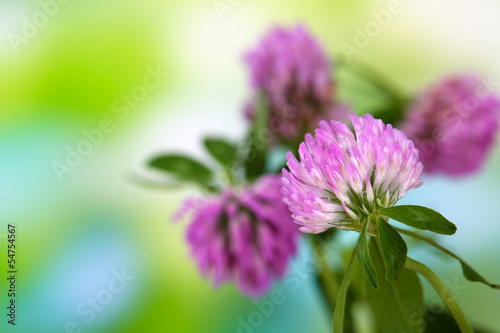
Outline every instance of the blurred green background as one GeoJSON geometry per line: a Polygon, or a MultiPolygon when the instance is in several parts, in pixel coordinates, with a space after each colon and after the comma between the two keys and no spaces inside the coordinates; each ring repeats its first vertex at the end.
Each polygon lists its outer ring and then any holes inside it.
{"type": "MultiPolygon", "coordinates": [[[[209,282],[200,277],[183,240],[184,225],[170,223],[170,217],[183,198],[195,190],[167,191],[139,188],[126,179],[131,172],[145,174],[144,161],[157,152],[168,150],[187,151],[204,158],[199,142],[203,134],[220,133],[233,138],[241,138],[245,129],[241,109],[250,88],[241,57],[272,25],[304,22],[332,55],[342,57],[341,43],[353,44],[357,28],[364,29],[378,11],[388,8],[389,1],[335,1],[193,0],[185,1],[139,0],[0,0],[0,247],[6,248],[7,223],[17,226],[18,291],[17,326],[6,325],[7,282],[4,276],[7,252],[2,248],[0,286],[1,332],[44,333],[79,332],[110,332],[237,332],[241,317],[246,321],[259,307],[239,294],[232,284],[214,290],[209,282]],[[109,293],[109,282],[124,271],[129,279],[118,293],[109,293]],[[90,311],[89,304],[95,296],[107,303],[90,311]],[[60,169],[68,157],[76,167],[60,169]],[[67,157],[80,148],[86,156],[67,157]],[[97,144],[85,145],[86,132],[97,144]],[[107,133],[95,134],[104,125],[107,133]],[[82,308],[94,314],[81,315],[82,308]],[[127,94],[137,96],[127,102],[127,94]]],[[[465,1],[449,0],[399,1],[401,11],[353,58],[370,64],[409,95],[438,77],[454,72],[477,71],[488,77],[497,91],[500,86],[500,2],[491,0],[465,1]]],[[[498,145],[481,174],[461,180],[426,176],[424,187],[409,193],[403,202],[425,205],[440,211],[459,227],[457,234],[442,241],[470,262],[489,279],[500,281],[500,229],[498,217],[500,154],[498,145]]],[[[330,322],[311,274],[303,274],[296,284],[282,283],[274,287],[285,292],[285,301],[248,332],[330,332],[330,322]]],[[[457,262],[436,258],[433,251],[416,250],[413,256],[426,262],[446,280],[462,287],[456,297],[474,324],[500,333],[500,295],[479,284],[464,282],[457,262]]],[[[291,270],[303,271],[308,249],[304,245],[291,270]]],[[[357,112],[366,112],[378,101],[365,100],[355,103],[357,112]]],[[[426,296],[431,302],[436,297],[428,287],[426,296]]],[[[341,97],[349,98],[349,90],[340,90],[341,97]]]]}

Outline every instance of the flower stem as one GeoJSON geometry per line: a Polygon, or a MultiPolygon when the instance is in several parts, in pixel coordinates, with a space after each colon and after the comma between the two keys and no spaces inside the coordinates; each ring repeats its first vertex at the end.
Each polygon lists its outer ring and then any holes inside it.
{"type": "Polygon", "coordinates": [[[416,233],[404,229],[394,228],[399,232],[413,237],[419,240],[427,243],[444,252],[445,253],[458,260],[461,264],[463,273],[466,279],[473,282],[480,282],[494,289],[500,289],[500,285],[491,283],[488,281],[477,272],[468,264],[464,260],[454,253],[442,246],[432,239],[428,238],[416,233]]]}
{"type": "Polygon", "coordinates": [[[330,269],[325,256],[322,243],[319,241],[318,237],[311,237],[314,248],[316,252],[318,263],[318,273],[319,283],[322,290],[323,288],[323,294],[328,303],[330,310],[334,310],[336,303],[336,297],[338,293],[339,288],[339,284],[334,273],[330,269]]]}
{"type": "Polygon", "coordinates": [[[339,291],[337,298],[338,302],[334,310],[333,316],[333,320],[332,324],[334,333],[340,333],[344,332],[343,326],[344,320],[345,308],[347,292],[349,287],[350,282],[352,273],[352,266],[354,259],[356,256],[357,244],[354,249],[350,259],[347,265],[342,282],[340,286],[339,291]]]}
{"type": "Polygon", "coordinates": [[[430,268],[419,262],[407,257],[406,262],[404,266],[420,274],[429,281],[429,282],[439,294],[455,319],[462,333],[474,333],[468,321],[464,315],[452,293],[450,291],[440,279],[430,268]]]}

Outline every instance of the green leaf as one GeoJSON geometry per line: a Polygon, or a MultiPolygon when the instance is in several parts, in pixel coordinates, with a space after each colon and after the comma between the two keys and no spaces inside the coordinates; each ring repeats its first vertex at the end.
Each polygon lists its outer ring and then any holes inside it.
{"type": "Polygon", "coordinates": [[[224,166],[230,165],[231,163],[235,162],[236,158],[237,151],[237,147],[233,144],[224,139],[220,138],[211,138],[209,137],[204,139],[204,145],[208,152],[219,162],[224,166]]]}
{"type": "Polygon", "coordinates": [[[484,284],[494,289],[500,289],[500,285],[496,284],[493,284],[489,282],[481,275],[468,264],[464,260],[454,253],[441,245],[432,239],[407,230],[397,229],[402,233],[406,234],[422,241],[426,242],[440,250],[456,259],[460,262],[462,269],[464,277],[468,280],[474,282],[479,282],[484,284]]]}
{"type": "Polygon", "coordinates": [[[370,241],[370,250],[379,281],[379,289],[373,289],[366,284],[367,299],[378,326],[381,332],[398,332],[419,333],[424,331],[423,325],[424,321],[423,314],[424,303],[422,287],[420,281],[415,272],[408,269],[404,268],[399,279],[391,283],[384,279],[385,269],[382,255],[375,240],[370,241]]]}
{"type": "Polygon", "coordinates": [[[455,225],[449,221],[439,213],[431,209],[422,206],[406,205],[401,206],[397,206],[381,209],[380,213],[400,222],[415,228],[423,230],[428,230],[437,233],[447,235],[453,235],[457,229],[455,225]]]}
{"type": "Polygon", "coordinates": [[[190,181],[206,186],[209,184],[212,179],[212,172],[204,165],[189,157],[178,154],[171,154],[165,155],[158,156],[149,161],[148,165],[151,167],[170,174],[179,180],[190,181]]]}
{"type": "Polygon", "coordinates": [[[265,96],[260,94],[255,115],[255,119],[248,139],[250,144],[247,156],[245,162],[246,175],[248,180],[252,180],[257,178],[264,173],[267,159],[267,151],[269,143],[268,141],[269,131],[268,126],[269,110],[265,96]]]}
{"type": "MultiPolygon", "coordinates": [[[[342,92],[350,85],[352,91],[347,91],[348,99],[357,101],[356,108],[360,108],[359,105],[364,109],[373,114],[379,119],[383,120],[387,124],[396,124],[404,119],[406,109],[409,102],[393,84],[377,71],[370,67],[358,61],[351,63],[336,60],[337,65],[336,70],[341,69],[340,74],[344,83],[340,88],[342,92]],[[344,71],[346,75],[342,75],[344,71]]],[[[337,72],[336,76],[340,75],[337,72]]]]}
{"type": "Polygon", "coordinates": [[[386,270],[386,277],[387,281],[391,282],[399,278],[404,268],[407,252],[407,246],[405,242],[398,232],[382,218],[378,218],[377,222],[378,230],[378,236],[386,270]]]}
{"type": "Polygon", "coordinates": [[[344,333],[343,327],[345,311],[346,298],[352,274],[353,263],[356,249],[353,252],[345,270],[344,277],[340,286],[336,301],[336,304],[333,315],[333,333],[344,333]]]}
{"type": "Polygon", "coordinates": [[[374,288],[378,288],[377,283],[377,278],[375,270],[369,253],[368,242],[367,230],[371,221],[370,217],[365,223],[363,227],[362,231],[359,237],[358,242],[356,254],[357,259],[363,269],[363,270],[368,281],[374,288]]]}
{"type": "Polygon", "coordinates": [[[490,283],[482,276],[469,265],[467,263],[457,256],[453,255],[455,258],[459,260],[461,264],[464,277],[468,280],[474,282],[480,282],[489,286],[492,288],[496,289],[500,289],[500,285],[490,283]]]}

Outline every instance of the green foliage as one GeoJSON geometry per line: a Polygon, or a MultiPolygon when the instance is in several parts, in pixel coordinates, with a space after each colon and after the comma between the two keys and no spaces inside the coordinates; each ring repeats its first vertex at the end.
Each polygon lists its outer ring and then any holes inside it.
{"type": "Polygon", "coordinates": [[[451,251],[442,246],[432,239],[423,236],[407,230],[399,230],[403,233],[413,237],[419,240],[424,241],[456,259],[459,261],[462,267],[463,274],[466,279],[473,282],[479,282],[484,284],[492,288],[496,289],[500,289],[500,285],[490,283],[481,275],[468,264],[461,258],[457,255],[451,251]]]}
{"type": "Polygon", "coordinates": [[[333,315],[333,333],[344,333],[343,324],[344,324],[345,308],[347,293],[352,275],[353,264],[354,260],[354,252],[353,252],[345,270],[344,277],[341,284],[339,288],[339,292],[337,296],[336,304],[333,315]]]}
{"type": "Polygon", "coordinates": [[[370,223],[372,219],[368,219],[365,223],[362,230],[361,234],[360,234],[356,251],[356,256],[358,261],[363,269],[363,270],[368,281],[373,288],[378,288],[377,282],[377,278],[375,270],[369,253],[368,242],[367,230],[370,223]]]}
{"type": "Polygon", "coordinates": [[[406,110],[411,99],[402,94],[393,84],[382,75],[368,66],[359,61],[351,63],[335,59],[341,74],[335,73],[341,83],[339,88],[341,96],[347,94],[343,99],[352,104],[355,112],[359,114],[369,113],[373,114],[376,118],[380,119],[386,124],[397,124],[404,118],[406,110]]]}
{"type": "Polygon", "coordinates": [[[367,295],[367,299],[378,326],[381,332],[399,332],[418,333],[423,332],[423,325],[424,321],[423,316],[424,303],[422,286],[416,273],[406,268],[403,268],[401,275],[395,282],[389,282],[384,279],[385,272],[384,259],[375,239],[372,239],[369,246],[374,265],[379,281],[379,289],[373,289],[367,282],[365,287],[367,295]]]}
{"type": "Polygon", "coordinates": [[[237,146],[233,144],[222,138],[206,137],[203,142],[206,149],[214,158],[216,160],[224,166],[228,166],[236,160],[237,156],[237,146]]]}
{"type": "Polygon", "coordinates": [[[254,120],[253,125],[248,138],[249,142],[248,152],[245,162],[246,179],[253,180],[263,174],[265,169],[267,159],[268,139],[269,132],[268,127],[269,112],[267,103],[265,97],[261,94],[259,98],[255,115],[256,119],[254,120]]]}
{"type": "Polygon", "coordinates": [[[380,243],[386,271],[386,277],[387,281],[391,282],[399,278],[404,268],[407,252],[407,247],[405,242],[398,232],[382,218],[378,218],[377,222],[378,230],[378,236],[380,243]]]}
{"type": "Polygon", "coordinates": [[[178,154],[167,154],[165,155],[158,156],[149,161],[148,165],[153,168],[157,169],[170,175],[180,181],[190,181],[206,187],[212,181],[213,177],[212,172],[205,166],[199,162],[189,157],[178,154]]]}
{"type": "Polygon", "coordinates": [[[248,154],[245,160],[245,172],[247,180],[254,180],[264,173],[266,162],[266,156],[265,151],[252,143],[248,151],[248,154]]]}
{"type": "Polygon", "coordinates": [[[463,274],[466,279],[473,282],[480,282],[489,286],[492,288],[496,289],[500,289],[500,285],[490,283],[481,275],[469,265],[459,257],[455,255],[451,255],[459,261],[462,267],[463,274]]]}
{"type": "Polygon", "coordinates": [[[422,206],[406,205],[401,206],[397,206],[381,209],[380,213],[400,222],[415,228],[423,230],[428,230],[437,233],[447,235],[453,235],[457,229],[455,225],[449,221],[439,213],[431,209],[422,206]]]}
{"type": "Polygon", "coordinates": [[[406,268],[410,269],[424,277],[434,288],[437,292],[453,316],[462,333],[473,333],[473,330],[463,312],[457,302],[454,294],[450,291],[446,285],[437,275],[437,274],[428,267],[421,263],[408,257],[405,264],[406,268]]]}

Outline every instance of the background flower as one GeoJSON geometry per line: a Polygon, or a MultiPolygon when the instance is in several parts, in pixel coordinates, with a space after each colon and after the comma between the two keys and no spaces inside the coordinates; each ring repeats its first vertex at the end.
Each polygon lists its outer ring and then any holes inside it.
{"type": "Polygon", "coordinates": [[[287,206],[283,202],[280,192],[281,184],[280,176],[269,175],[263,177],[253,185],[244,189],[226,188],[220,196],[210,199],[204,204],[195,209],[193,218],[187,229],[187,239],[192,255],[196,260],[203,275],[210,276],[216,285],[224,281],[232,280],[236,282],[241,292],[253,297],[258,297],[264,294],[270,287],[273,279],[281,278],[285,272],[289,261],[295,253],[298,233],[296,227],[292,222],[287,206]]]}
{"type": "Polygon", "coordinates": [[[244,111],[246,117],[250,120],[254,120],[258,103],[258,97],[262,92],[268,105],[269,111],[269,127],[273,133],[274,141],[299,139],[307,132],[315,128],[321,119],[338,119],[342,114],[342,109],[334,108],[334,96],[335,86],[331,76],[332,67],[329,61],[318,42],[310,35],[304,26],[298,25],[289,29],[278,27],[270,31],[262,40],[257,47],[246,54],[245,59],[250,69],[250,76],[253,89],[251,100],[246,104],[244,111]]]}
{"type": "Polygon", "coordinates": [[[314,136],[308,134],[299,149],[300,163],[290,151],[287,156],[289,171],[283,168],[283,183],[282,194],[292,213],[294,221],[301,226],[300,231],[308,233],[318,233],[332,227],[349,230],[359,230],[363,227],[362,221],[372,212],[379,208],[392,206],[411,189],[423,184],[420,178],[423,167],[418,158],[418,151],[404,133],[374,118],[368,114],[361,117],[351,114],[350,118],[355,130],[354,134],[346,124],[336,121],[327,122],[322,121],[314,136]]]}
{"type": "Polygon", "coordinates": [[[478,170],[484,163],[492,147],[498,128],[500,101],[498,97],[490,93],[477,76],[462,76],[449,78],[430,87],[416,99],[408,112],[407,118],[400,127],[414,141],[416,146],[420,151],[420,157],[427,173],[443,173],[451,175],[464,175],[478,170]]]}

